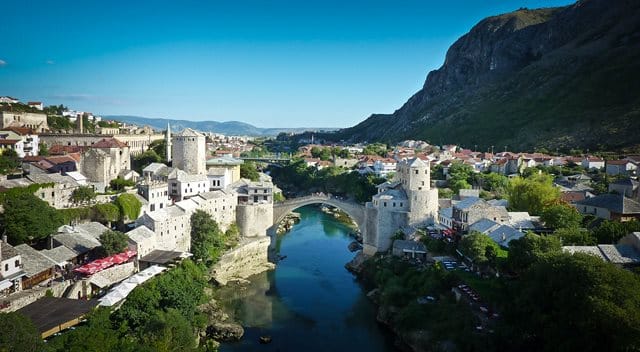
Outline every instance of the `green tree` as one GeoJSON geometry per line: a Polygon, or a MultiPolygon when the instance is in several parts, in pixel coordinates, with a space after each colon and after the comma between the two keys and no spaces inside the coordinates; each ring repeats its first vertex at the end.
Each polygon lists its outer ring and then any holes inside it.
{"type": "Polygon", "coordinates": [[[5,149],[0,156],[0,174],[5,174],[3,175],[9,174],[17,170],[21,165],[20,160],[15,150],[11,149],[5,149]]]}
{"type": "Polygon", "coordinates": [[[154,149],[150,149],[139,155],[133,158],[132,168],[141,174],[143,169],[152,163],[158,163],[162,161],[162,157],[158,155],[154,149]]]}
{"type": "Polygon", "coordinates": [[[71,201],[77,204],[87,203],[95,199],[96,195],[93,187],[87,186],[81,186],[73,190],[71,197],[71,201]]]}
{"type": "Polygon", "coordinates": [[[545,226],[556,229],[561,228],[578,228],[582,222],[582,216],[575,207],[562,203],[552,205],[545,208],[540,215],[540,219],[545,223],[545,226]]]}
{"type": "Polygon", "coordinates": [[[197,351],[192,325],[182,316],[178,310],[170,308],[165,311],[157,310],[155,314],[145,326],[141,338],[142,344],[149,347],[152,351],[197,351]]]}
{"type": "Polygon", "coordinates": [[[260,176],[255,163],[251,161],[244,161],[240,166],[240,177],[248,179],[252,181],[258,181],[260,176]]]}
{"type": "Polygon", "coordinates": [[[110,188],[115,191],[117,192],[121,192],[125,190],[125,187],[131,187],[135,185],[135,182],[131,180],[126,180],[122,178],[119,177],[110,181],[110,188]]]}
{"type": "Polygon", "coordinates": [[[201,210],[196,210],[191,217],[191,251],[193,254],[194,259],[203,261],[208,264],[215,263],[221,255],[223,246],[223,234],[218,225],[209,214],[201,210]]]}
{"type": "Polygon", "coordinates": [[[593,232],[599,244],[614,244],[618,242],[621,238],[627,235],[632,232],[640,231],[640,224],[637,220],[625,222],[614,221],[608,220],[604,220],[593,232]]]}
{"type": "Polygon", "coordinates": [[[472,177],[474,173],[472,168],[470,165],[460,162],[455,162],[450,165],[448,175],[449,173],[449,188],[451,188],[454,194],[458,194],[460,189],[470,189],[471,187],[472,177]]]}
{"type": "Polygon", "coordinates": [[[166,161],[167,157],[166,152],[166,140],[164,139],[160,139],[162,140],[158,140],[151,142],[149,146],[150,150],[152,150],[159,156],[162,161],[166,161]]]}
{"type": "Polygon", "coordinates": [[[532,265],[522,276],[515,296],[504,310],[504,323],[502,329],[505,333],[505,340],[515,342],[510,350],[521,351],[635,351],[640,349],[640,339],[637,333],[637,328],[640,323],[640,279],[634,274],[605,262],[594,256],[579,253],[572,255],[565,253],[557,253],[543,257],[532,265]],[[585,339],[585,336],[593,336],[597,338],[585,339]]]}
{"type": "Polygon", "coordinates": [[[115,254],[121,253],[127,248],[128,244],[128,237],[124,233],[117,231],[108,230],[100,235],[99,239],[102,246],[102,251],[104,256],[109,256],[115,254]]]}
{"type": "Polygon", "coordinates": [[[509,183],[509,179],[505,176],[492,172],[487,174],[479,174],[480,183],[482,184],[482,188],[487,191],[494,193],[498,197],[503,195],[509,183]]]}
{"type": "Polygon", "coordinates": [[[518,177],[510,179],[507,189],[507,194],[510,208],[514,211],[527,211],[532,215],[541,215],[545,208],[558,203],[560,196],[560,191],[553,186],[551,176],[547,175],[537,175],[526,179],[518,177]]]}
{"type": "Polygon", "coordinates": [[[139,217],[142,205],[142,203],[137,199],[135,195],[127,193],[120,194],[115,200],[114,203],[119,209],[121,218],[119,220],[123,222],[136,220],[139,217]]]}
{"type": "Polygon", "coordinates": [[[553,235],[559,238],[563,245],[572,245],[577,246],[590,245],[594,245],[598,242],[591,232],[586,229],[574,227],[575,228],[562,228],[556,229],[553,235]]]}
{"type": "Polygon", "coordinates": [[[10,312],[8,313],[0,313],[0,351],[29,351],[38,352],[43,350],[44,346],[39,332],[31,320],[20,313],[16,312],[10,312]]]}
{"type": "Polygon", "coordinates": [[[549,253],[557,253],[561,252],[562,245],[560,240],[561,239],[555,236],[541,236],[530,232],[518,240],[512,240],[509,244],[509,251],[507,261],[509,268],[516,272],[522,272],[530,267],[533,263],[537,262],[540,258],[549,253]]]}
{"type": "Polygon", "coordinates": [[[60,213],[55,209],[51,207],[44,201],[30,193],[24,192],[7,192],[1,201],[4,211],[0,216],[0,222],[9,239],[12,243],[17,244],[36,241],[56,232],[59,227],[63,224],[63,219],[60,213]]]}
{"type": "Polygon", "coordinates": [[[46,143],[39,143],[39,147],[38,154],[40,156],[49,156],[49,149],[46,143]]]}
{"type": "Polygon", "coordinates": [[[488,235],[478,232],[473,232],[461,239],[460,246],[462,252],[476,263],[481,265],[488,264],[491,259],[495,260],[495,259],[500,248],[488,235]],[[488,258],[486,254],[493,255],[494,258],[488,258]]]}
{"type": "Polygon", "coordinates": [[[101,204],[97,204],[92,208],[94,212],[94,218],[95,220],[107,225],[107,227],[111,227],[111,223],[119,220],[121,215],[120,214],[120,209],[117,205],[110,203],[105,203],[101,204]]]}

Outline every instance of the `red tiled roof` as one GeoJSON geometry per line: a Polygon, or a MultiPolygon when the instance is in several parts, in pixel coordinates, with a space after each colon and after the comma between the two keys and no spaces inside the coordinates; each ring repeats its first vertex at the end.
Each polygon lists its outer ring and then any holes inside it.
{"type": "Polygon", "coordinates": [[[3,131],[10,131],[15,133],[19,135],[25,135],[34,134],[34,133],[33,129],[26,127],[6,127],[8,128],[4,128],[3,131]]]}
{"type": "Polygon", "coordinates": [[[624,160],[611,160],[607,161],[607,165],[626,165],[628,163],[632,163],[632,161],[626,160],[622,159],[624,160]]]}
{"type": "Polygon", "coordinates": [[[88,147],[84,146],[72,146],[58,145],[54,145],[49,148],[49,153],[52,155],[62,155],[72,153],[77,153],[85,151],[88,147]]]}
{"type": "Polygon", "coordinates": [[[17,140],[12,140],[0,139],[0,145],[13,145],[17,143],[19,141],[17,140]]]}

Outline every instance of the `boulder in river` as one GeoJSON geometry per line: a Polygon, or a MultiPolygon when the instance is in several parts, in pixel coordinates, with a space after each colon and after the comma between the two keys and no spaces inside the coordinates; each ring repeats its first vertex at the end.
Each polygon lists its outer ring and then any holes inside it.
{"type": "Polygon", "coordinates": [[[224,342],[231,342],[240,340],[244,334],[244,329],[239,324],[231,323],[217,322],[207,327],[207,336],[217,341],[224,342]]]}

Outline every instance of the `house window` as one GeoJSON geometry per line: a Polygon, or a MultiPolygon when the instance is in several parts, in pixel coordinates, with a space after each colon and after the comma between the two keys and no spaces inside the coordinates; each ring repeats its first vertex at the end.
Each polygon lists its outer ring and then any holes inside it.
{"type": "Polygon", "coordinates": [[[16,260],[14,266],[15,264],[16,269],[17,268],[21,265],[20,264],[19,260],[16,260]]]}
{"type": "Polygon", "coordinates": [[[5,271],[6,273],[9,269],[9,265],[7,264],[5,264],[5,271]]]}
{"type": "Polygon", "coordinates": [[[415,170],[415,171],[416,176],[419,172],[419,170],[415,170]]]}
{"type": "Polygon", "coordinates": [[[403,203],[401,201],[400,206],[401,207],[403,207],[403,203]]]}
{"type": "Polygon", "coordinates": [[[386,207],[387,206],[387,202],[383,202],[383,206],[386,207]]]}

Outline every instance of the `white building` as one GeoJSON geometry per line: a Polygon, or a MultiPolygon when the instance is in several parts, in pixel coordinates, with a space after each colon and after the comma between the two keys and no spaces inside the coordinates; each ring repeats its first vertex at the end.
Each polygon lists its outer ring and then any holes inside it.
{"type": "Polygon", "coordinates": [[[146,180],[137,185],[137,194],[141,196],[146,202],[146,208],[140,213],[151,212],[168,207],[171,202],[169,196],[168,183],[160,181],[150,181],[146,180]]]}
{"type": "Polygon", "coordinates": [[[209,189],[209,180],[205,174],[189,174],[186,172],[179,169],[175,169],[168,175],[169,191],[169,195],[173,200],[178,201],[194,196],[200,193],[207,192],[209,189]]]}

